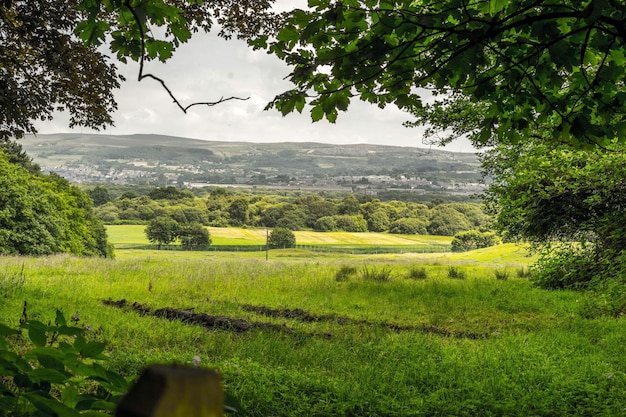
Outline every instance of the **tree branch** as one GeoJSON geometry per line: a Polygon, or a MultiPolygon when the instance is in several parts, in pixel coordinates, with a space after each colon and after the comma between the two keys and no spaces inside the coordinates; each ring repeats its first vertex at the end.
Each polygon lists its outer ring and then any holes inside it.
{"type": "Polygon", "coordinates": [[[245,101],[249,99],[250,97],[245,98],[233,96],[227,98],[221,97],[218,101],[202,102],[195,102],[185,106],[182,105],[162,78],[156,76],[150,73],[144,74],[145,52],[145,33],[142,22],[135,10],[130,4],[130,0],[126,0],[124,4],[131,13],[139,29],[141,45],[141,55],[139,63],[140,66],[137,79],[140,83],[144,78],[150,78],[160,83],[176,105],[185,115],[191,107],[203,105],[211,107],[224,102],[232,100],[238,100],[245,101]]]}

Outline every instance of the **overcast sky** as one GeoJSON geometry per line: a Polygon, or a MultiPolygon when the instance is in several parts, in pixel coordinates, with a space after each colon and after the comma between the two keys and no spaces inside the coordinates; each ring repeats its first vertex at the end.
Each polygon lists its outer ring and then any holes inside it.
{"type": "MultiPolygon", "coordinates": [[[[403,127],[401,123],[411,118],[394,107],[383,109],[354,99],[347,113],[340,112],[337,122],[333,125],[324,120],[313,124],[307,112],[291,114],[285,117],[275,110],[263,111],[264,107],[278,94],[290,88],[291,84],[283,79],[290,73],[288,67],[278,59],[261,51],[254,51],[242,41],[220,39],[214,34],[197,33],[189,42],[178,49],[172,59],[165,64],[154,62],[147,63],[144,70],[164,79],[174,94],[183,105],[199,101],[215,101],[222,97],[251,97],[246,101],[231,101],[211,107],[195,106],[185,114],[176,106],[158,83],[149,78],[137,83],[138,63],[118,64],[127,80],[116,93],[119,109],[114,115],[115,126],[99,133],[118,135],[139,133],[168,135],[208,140],[262,142],[299,142],[308,141],[339,144],[363,143],[418,147],[424,147],[420,129],[403,127]]],[[[69,132],[67,117],[59,115],[51,122],[37,123],[39,134],[69,132]]],[[[465,141],[457,140],[444,149],[451,151],[472,152],[471,146],[465,141]]],[[[92,130],[77,128],[74,132],[92,133],[92,130]]]]}

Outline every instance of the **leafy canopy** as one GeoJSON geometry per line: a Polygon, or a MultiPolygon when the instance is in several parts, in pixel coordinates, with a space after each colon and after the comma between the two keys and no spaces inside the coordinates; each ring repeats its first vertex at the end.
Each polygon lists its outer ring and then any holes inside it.
{"type": "Polygon", "coordinates": [[[543,140],[553,143],[565,142],[580,146],[626,140],[625,88],[623,80],[626,74],[626,5],[612,0],[573,0],[554,2],[535,0],[495,0],[475,2],[456,0],[309,0],[309,10],[294,10],[274,40],[262,35],[252,42],[253,46],[266,49],[294,67],[290,79],[296,87],[276,97],[268,107],[275,107],[284,114],[297,110],[301,112],[307,103],[311,105],[311,117],[315,121],[325,118],[334,123],[339,111],[346,111],[353,97],[384,107],[392,103],[402,109],[416,110],[434,100],[460,97],[482,105],[482,116],[473,127],[479,134],[475,137],[484,144],[493,138],[502,143],[516,143],[524,138],[541,136],[543,140]]]}
{"type": "MultiPolygon", "coordinates": [[[[52,119],[55,111],[67,111],[70,116],[70,126],[86,126],[97,130],[113,123],[112,113],[118,108],[113,94],[123,80],[112,60],[103,53],[105,42],[119,61],[126,63],[129,59],[140,63],[137,79],[151,78],[161,83],[179,107],[185,112],[190,106],[181,105],[162,79],[144,72],[144,62],[157,59],[164,62],[171,57],[178,46],[189,40],[192,34],[201,30],[209,32],[216,24],[221,27],[218,35],[227,39],[233,36],[247,38],[255,34],[273,33],[279,19],[270,10],[273,0],[220,0],[214,1],[188,0],[6,0],[0,3],[0,69],[0,139],[36,132],[32,121],[52,119]]],[[[213,105],[228,99],[213,102],[191,104],[213,105]]]]}

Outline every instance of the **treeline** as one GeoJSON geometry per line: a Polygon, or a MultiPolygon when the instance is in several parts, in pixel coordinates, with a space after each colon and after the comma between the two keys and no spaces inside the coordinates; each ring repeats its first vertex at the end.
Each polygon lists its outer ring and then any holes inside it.
{"type": "Polygon", "coordinates": [[[424,234],[452,236],[461,231],[488,229],[491,220],[480,203],[451,203],[435,202],[426,204],[397,201],[383,202],[370,196],[350,194],[342,198],[327,198],[314,194],[295,197],[235,194],[224,188],[215,188],[207,197],[198,197],[188,190],[181,190],[174,187],[154,188],[146,195],[138,195],[132,192],[126,192],[114,199],[110,198],[105,187],[98,186],[88,191],[96,206],[96,213],[107,224],[141,224],[157,218],[170,218],[181,224],[198,224],[217,227],[277,227],[293,230],[337,231],[360,232],[386,232],[400,234],[424,234]]]}

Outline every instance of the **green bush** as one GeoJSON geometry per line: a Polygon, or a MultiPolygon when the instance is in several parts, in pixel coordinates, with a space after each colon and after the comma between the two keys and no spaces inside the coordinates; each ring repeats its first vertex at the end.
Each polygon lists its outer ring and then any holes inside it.
{"type": "Polygon", "coordinates": [[[467,276],[466,272],[457,267],[451,265],[448,269],[448,277],[452,279],[466,280],[467,276]]]}
{"type": "Polygon", "coordinates": [[[416,266],[414,265],[409,269],[408,274],[408,278],[416,280],[422,280],[428,278],[428,273],[425,267],[423,266],[416,266]]]}
{"type": "Polygon", "coordinates": [[[387,265],[380,267],[370,266],[364,265],[361,270],[361,274],[360,276],[363,280],[370,281],[385,282],[390,281],[392,273],[391,272],[391,268],[387,265]]]}
{"type": "Polygon", "coordinates": [[[549,289],[583,289],[588,288],[590,283],[597,272],[599,268],[598,260],[594,258],[595,252],[589,248],[572,247],[561,248],[557,250],[544,252],[534,267],[534,272],[531,278],[531,282],[540,288],[549,289]]]}
{"type": "Polygon", "coordinates": [[[349,266],[345,265],[339,269],[335,275],[335,280],[339,282],[346,281],[357,273],[357,268],[353,266],[349,266]]]}
{"type": "Polygon", "coordinates": [[[104,343],[87,340],[88,329],[75,326],[79,319],[77,315],[72,317],[73,325],[69,325],[61,312],[57,311],[55,325],[47,325],[41,322],[27,319],[25,306],[21,327],[16,330],[0,324],[0,416],[36,416],[41,417],[78,416],[86,412],[91,416],[106,416],[113,411],[120,397],[128,388],[128,381],[118,374],[105,369],[100,363],[108,358],[103,355],[104,343]]]}
{"type": "Polygon", "coordinates": [[[462,231],[455,234],[451,244],[451,250],[454,252],[463,252],[481,248],[484,248],[497,245],[501,243],[500,238],[493,232],[481,232],[477,230],[469,230],[467,231],[462,231]]]}
{"type": "Polygon", "coordinates": [[[505,269],[496,269],[494,272],[495,277],[497,280],[504,281],[508,280],[509,276],[509,274],[507,270],[505,269]]]}

